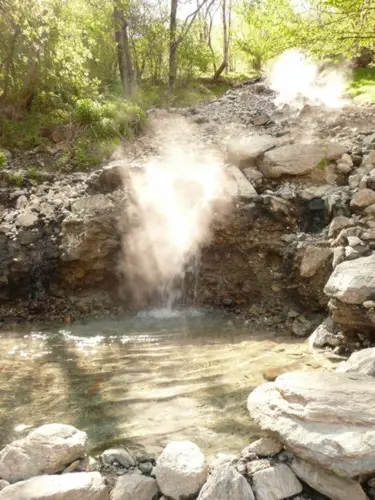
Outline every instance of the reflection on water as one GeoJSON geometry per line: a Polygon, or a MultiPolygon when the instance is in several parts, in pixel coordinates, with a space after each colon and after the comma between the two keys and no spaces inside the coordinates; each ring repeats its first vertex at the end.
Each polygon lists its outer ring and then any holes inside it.
{"type": "Polygon", "coordinates": [[[30,428],[49,422],[69,423],[87,432],[93,452],[113,444],[125,444],[136,450],[157,453],[170,439],[192,439],[210,456],[219,451],[239,451],[256,431],[249,418],[246,408],[246,396],[257,385],[264,382],[263,373],[272,368],[283,371],[316,369],[323,365],[329,368],[329,362],[324,356],[308,353],[305,342],[242,326],[230,326],[221,317],[201,315],[197,312],[165,318],[162,313],[156,311],[117,321],[98,321],[66,327],[45,325],[14,330],[0,331],[0,342],[2,357],[0,368],[0,446],[25,434],[30,428]]]}

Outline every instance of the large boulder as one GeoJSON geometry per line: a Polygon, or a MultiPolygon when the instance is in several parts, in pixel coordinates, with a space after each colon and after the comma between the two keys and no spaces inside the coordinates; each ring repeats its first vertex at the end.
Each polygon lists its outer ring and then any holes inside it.
{"type": "Polygon", "coordinates": [[[196,495],[206,481],[208,473],[208,466],[204,456],[197,445],[189,441],[176,441],[168,444],[158,459],[156,468],[156,479],[162,493],[166,496],[174,500],[181,500],[185,497],[196,495]]]}
{"type": "Polygon", "coordinates": [[[310,173],[314,168],[318,168],[319,164],[323,161],[328,161],[340,158],[346,151],[346,147],[336,143],[331,143],[327,144],[322,142],[315,144],[304,144],[302,143],[283,146],[266,152],[263,157],[258,163],[259,168],[265,177],[270,178],[277,178],[285,175],[298,176],[310,173]]]}
{"type": "Polygon", "coordinates": [[[153,500],[157,498],[159,490],[155,479],[138,474],[127,474],[118,478],[117,478],[115,486],[111,493],[110,498],[112,500],[153,500]]]}
{"type": "Polygon", "coordinates": [[[82,473],[70,473],[62,475],[45,475],[36,477],[11,485],[0,491],[0,500],[109,500],[108,490],[105,484],[104,479],[99,472],[82,473]]]}
{"type": "Polygon", "coordinates": [[[255,500],[253,492],[249,484],[244,477],[233,468],[226,464],[216,467],[199,493],[198,500],[255,500]]]}
{"type": "Polygon", "coordinates": [[[58,424],[48,424],[40,427],[30,433],[25,438],[15,441],[4,448],[0,453],[0,477],[12,483],[42,474],[54,474],[62,471],[70,464],[76,460],[85,457],[87,450],[87,434],[70,425],[58,424]]]}
{"type": "Polygon", "coordinates": [[[293,452],[299,457],[328,469],[343,477],[353,477],[363,474],[375,472],[375,414],[373,410],[373,403],[375,395],[375,385],[372,377],[360,374],[327,372],[323,373],[294,372],[279,376],[274,382],[261,385],[250,394],[248,400],[248,409],[253,420],[263,429],[274,434],[293,452]]]}
{"type": "Polygon", "coordinates": [[[365,374],[370,376],[375,377],[375,348],[367,348],[352,354],[347,361],[344,362],[339,365],[336,371],[344,373],[349,373],[353,372],[365,374]]]}

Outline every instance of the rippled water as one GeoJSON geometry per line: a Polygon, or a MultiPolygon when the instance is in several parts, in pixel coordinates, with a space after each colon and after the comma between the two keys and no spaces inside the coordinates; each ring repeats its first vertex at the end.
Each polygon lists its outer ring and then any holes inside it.
{"type": "Polygon", "coordinates": [[[228,325],[228,320],[216,315],[202,315],[195,311],[181,315],[166,316],[165,311],[157,311],[153,314],[145,313],[118,321],[97,321],[84,324],[74,324],[68,327],[45,325],[0,331],[0,342],[2,357],[0,367],[0,446],[23,435],[33,427],[50,422],[70,423],[89,433],[91,452],[96,452],[109,445],[124,444],[136,450],[157,453],[170,439],[191,439],[201,446],[212,457],[217,451],[238,452],[257,431],[251,423],[246,407],[247,394],[256,386],[264,381],[264,373],[272,374],[295,370],[310,370],[325,366],[329,368],[330,363],[324,356],[308,353],[305,341],[284,336],[279,337],[251,326],[228,325]]]}

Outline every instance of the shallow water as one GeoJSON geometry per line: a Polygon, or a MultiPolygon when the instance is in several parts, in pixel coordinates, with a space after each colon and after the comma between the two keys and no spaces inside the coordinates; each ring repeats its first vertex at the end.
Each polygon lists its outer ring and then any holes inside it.
{"type": "Polygon", "coordinates": [[[309,353],[305,341],[286,336],[278,337],[272,332],[249,326],[228,325],[228,318],[212,315],[202,315],[195,311],[181,315],[166,317],[165,312],[143,313],[117,321],[98,321],[68,326],[41,325],[0,331],[1,362],[0,367],[0,446],[26,434],[30,429],[43,423],[58,422],[71,424],[89,433],[90,449],[94,453],[112,444],[124,444],[138,452],[158,453],[169,440],[192,439],[211,457],[218,451],[237,452],[259,433],[250,420],[246,407],[246,398],[251,390],[264,381],[264,373],[270,374],[298,370],[313,370],[324,366],[329,369],[331,364],[323,355],[309,353]]]}

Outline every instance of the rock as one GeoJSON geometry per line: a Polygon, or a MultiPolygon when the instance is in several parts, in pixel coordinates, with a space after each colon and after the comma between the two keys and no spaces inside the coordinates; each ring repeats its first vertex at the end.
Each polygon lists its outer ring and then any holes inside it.
{"type": "Polygon", "coordinates": [[[341,156],[340,162],[345,164],[352,168],[353,165],[353,160],[351,156],[349,154],[345,153],[341,156]]]}
{"type": "Polygon", "coordinates": [[[332,267],[335,269],[337,265],[338,265],[344,261],[345,259],[345,247],[343,246],[339,246],[333,249],[333,256],[332,267]]]}
{"type": "Polygon", "coordinates": [[[253,452],[258,456],[263,457],[275,455],[283,450],[283,446],[281,442],[273,438],[269,437],[265,437],[258,440],[250,444],[246,449],[253,452]]]}
{"type": "Polygon", "coordinates": [[[246,199],[251,199],[258,195],[257,194],[255,189],[242,172],[235,166],[227,167],[227,171],[230,177],[230,180],[228,184],[228,188],[231,196],[246,199]]]}
{"type": "Polygon", "coordinates": [[[78,469],[81,463],[81,460],[76,460],[73,462],[65,468],[62,472],[62,474],[64,474],[72,472],[78,469]]]}
{"type": "Polygon", "coordinates": [[[364,209],[369,206],[375,203],[375,191],[374,191],[370,189],[366,188],[364,189],[360,189],[355,195],[351,201],[350,206],[355,209],[364,209]]]}
{"type": "Polygon", "coordinates": [[[345,256],[346,260],[352,260],[356,259],[360,257],[360,253],[355,249],[349,246],[346,246],[345,249],[345,256]]]}
{"type": "Polygon", "coordinates": [[[249,484],[244,477],[233,468],[225,464],[216,468],[209,477],[199,493],[198,500],[255,500],[253,492],[249,484]]]}
{"type": "Polygon", "coordinates": [[[38,215],[35,214],[31,212],[24,212],[17,217],[15,221],[16,226],[21,226],[26,228],[34,226],[38,220],[38,215]]]}
{"type": "Polygon", "coordinates": [[[153,464],[150,462],[143,462],[138,464],[138,467],[141,472],[146,475],[150,475],[152,471],[153,467],[153,464]]]}
{"type": "Polygon", "coordinates": [[[366,309],[370,309],[375,308],[375,301],[373,300],[367,300],[369,301],[364,301],[363,303],[363,307],[366,309]]]}
{"type": "Polygon", "coordinates": [[[89,473],[81,472],[83,473],[72,473],[61,475],[43,475],[19,482],[6,488],[0,492],[0,500],[109,500],[108,491],[103,478],[98,471],[89,473]]]}
{"type": "Polygon", "coordinates": [[[318,373],[295,372],[282,375],[274,382],[261,385],[250,394],[248,400],[248,408],[252,419],[266,431],[275,433],[288,449],[301,458],[329,470],[343,477],[353,477],[375,471],[375,415],[373,411],[373,404],[375,393],[373,378],[362,374],[332,372],[318,373]]]}
{"type": "Polygon", "coordinates": [[[375,253],[367,257],[363,257],[359,258],[354,261],[348,261],[340,264],[335,268],[324,289],[324,293],[330,297],[334,297],[347,304],[362,304],[364,301],[372,299],[375,295],[375,253]]]}
{"type": "Polygon", "coordinates": [[[344,362],[339,365],[336,371],[343,373],[348,373],[353,372],[360,373],[374,377],[375,377],[375,348],[367,348],[354,353],[344,362]]]}
{"type": "Polygon", "coordinates": [[[264,125],[268,123],[270,119],[269,116],[265,115],[260,115],[253,117],[253,124],[256,126],[260,126],[264,125]]]}
{"type": "Polygon", "coordinates": [[[15,441],[4,448],[0,453],[0,477],[12,483],[35,476],[42,474],[52,474],[63,471],[67,466],[79,458],[83,458],[86,454],[87,436],[85,432],[80,431],[73,426],[61,424],[48,424],[40,427],[28,434],[25,438],[15,441]]]}
{"type": "Polygon", "coordinates": [[[298,494],[302,492],[303,488],[293,472],[286,464],[280,464],[254,473],[253,478],[253,489],[257,500],[282,500],[298,494]]]}
{"type": "Polygon", "coordinates": [[[98,471],[100,467],[98,461],[93,458],[94,457],[86,456],[85,458],[81,460],[80,464],[77,470],[81,472],[89,472],[98,471]]]}
{"type": "Polygon", "coordinates": [[[274,138],[268,135],[255,135],[251,136],[247,136],[238,138],[231,138],[227,146],[227,161],[239,167],[255,165],[255,161],[268,150],[274,147],[276,143],[274,138]]]}
{"type": "Polygon", "coordinates": [[[352,169],[353,168],[345,163],[338,163],[336,167],[337,170],[341,173],[345,174],[349,174],[351,171],[352,169]]]}
{"type": "Polygon", "coordinates": [[[366,500],[367,497],[359,483],[351,479],[338,476],[333,473],[311,464],[305,461],[295,458],[292,462],[291,467],[297,476],[315,490],[325,495],[332,500],[366,500]]]}
{"type": "Polygon", "coordinates": [[[333,251],[329,248],[309,246],[306,249],[300,265],[300,275],[303,277],[310,277],[314,276],[319,269],[323,266],[330,257],[333,251]]]}
{"type": "Polygon", "coordinates": [[[296,240],[296,235],[294,234],[285,234],[280,237],[280,240],[288,244],[296,240]]]}
{"type": "Polygon", "coordinates": [[[331,237],[343,229],[354,225],[353,221],[347,217],[342,216],[338,216],[333,218],[330,224],[329,228],[329,232],[328,236],[331,237]]]}
{"type": "Polygon", "coordinates": [[[295,335],[300,337],[304,337],[310,334],[313,327],[313,326],[310,320],[309,320],[305,317],[301,315],[302,316],[299,316],[293,321],[292,330],[295,335]]]}
{"type": "Polygon", "coordinates": [[[104,464],[111,465],[115,462],[117,462],[125,468],[134,467],[136,464],[136,462],[128,450],[124,448],[113,448],[106,450],[102,453],[101,458],[104,464]]]}
{"type": "Polygon", "coordinates": [[[283,146],[272,150],[265,153],[263,159],[258,162],[258,167],[265,177],[270,178],[277,178],[283,175],[291,175],[296,176],[308,174],[314,169],[318,167],[319,163],[324,159],[331,160],[338,158],[346,151],[346,148],[336,143],[324,144],[326,143],[320,143],[316,144],[296,144],[283,146]]]}
{"type": "Polygon", "coordinates": [[[22,210],[26,208],[28,201],[26,196],[24,195],[22,195],[17,199],[16,204],[16,209],[18,210],[22,210]]]}
{"type": "Polygon", "coordinates": [[[117,478],[115,486],[110,495],[110,500],[154,500],[158,497],[159,489],[155,479],[137,474],[127,474],[117,478]]]}
{"type": "Polygon", "coordinates": [[[340,338],[333,333],[333,324],[331,318],[327,318],[322,324],[318,326],[308,339],[310,350],[323,347],[327,345],[334,347],[340,344],[340,338]]]}
{"type": "Polygon", "coordinates": [[[168,444],[158,459],[156,469],[156,479],[162,493],[166,496],[176,500],[181,500],[185,497],[196,495],[206,481],[208,473],[208,466],[204,456],[197,445],[189,441],[176,441],[168,444]]]}
{"type": "Polygon", "coordinates": [[[90,191],[90,193],[100,193],[104,194],[112,192],[123,187],[124,182],[128,175],[128,167],[124,161],[120,160],[121,161],[114,161],[95,172],[86,180],[90,191]]]}
{"type": "Polygon", "coordinates": [[[253,167],[247,167],[242,170],[246,178],[252,183],[257,183],[257,182],[262,180],[263,178],[263,174],[257,169],[253,167]]]}
{"type": "Polygon", "coordinates": [[[349,246],[354,247],[364,245],[364,244],[361,240],[361,239],[356,236],[348,236],[347,238],[349,246]]]}
{"type": "Polygon", "coordinates": [[[5,488],[11,484],[7,481],[2,479],[0,479],[0,491],[4,489],[5,488]]]}

